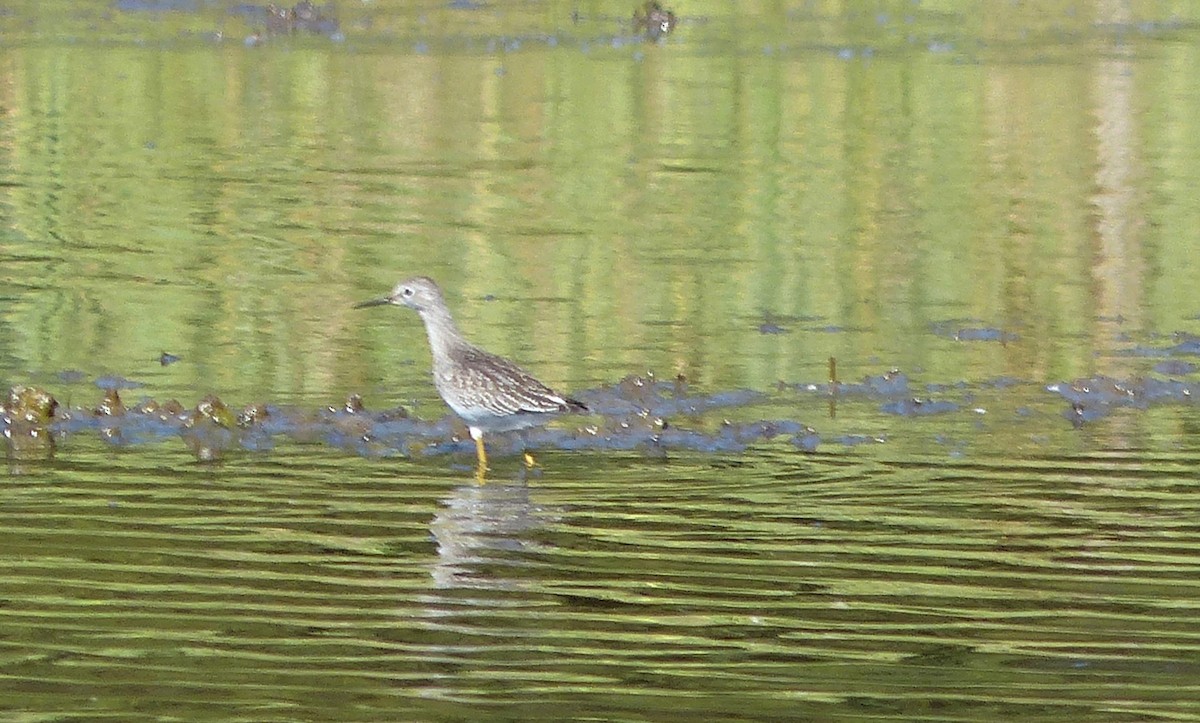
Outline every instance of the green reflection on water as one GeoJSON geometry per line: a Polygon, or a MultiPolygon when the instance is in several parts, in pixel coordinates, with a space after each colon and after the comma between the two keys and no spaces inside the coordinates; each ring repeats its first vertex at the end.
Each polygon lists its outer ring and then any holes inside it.
{"type": "Polygon", "coordinates": [[[9,3],[0,72],[0,379],[43,383],[65,402],[94,404],[93,376],[110,371],[143,381],[146,396],[324,404],[361,391],[374,408],[404,402],[429,418],[445,413],[429,382],[425,338],[414,316],[350,310],[412,272],[436,275],[473,340],[525,362],[556,387],[581,390],[649,369],[713,390],[821,380],[833,355],[846,381],[899,366],[921,383],[1019,379],[1015,392],[981,391],[982,415],[911,421],[880,415],[877,403],[843,400],[830,420],[824,398],[782,393],[739,415],[801,418],[823,432],[878,434],[886,444],[808,457],[770,442],[738,457],[546,453],[543,478],[476,488],[445,459],[381,461],[296,444],[202,468],[175,441],[121,451],[84,436],[67,441],[53,462],[15,464],[2,492],[1,708],[14,716],[238,716],[262,719],[453,718],[464,710],[530,720],[592,709],[614,718],[745,717],[1139,720],[1196,713],[1191,410],[1131,410],[1077,434],[1041,385],[1085,374],[1144,375],[1155,360],[1120,353],[1177,331],[1197,332],[1197,119],[1195,9],[1186,3],[981,4],[887,2],[868,13],[840,3],[680,6],[681,28],[659,46],[630,39],[625,6],[488,4],[474,11],[379,2],[341,7],[345,41],[299,35],[247,46],[254,20],[212,3],[195,12],[130,12],[115,6],[9,3]],[[952,327],[994,327],[1018,335],[1007,343],[963,343],[931,332],[950,319],[952,327]],[[183,358],[161,368],[162,350],[183,358]]]}
{"type": "MultiPolygon", "coordinates": [[[[346,307],[415,270],[435,274],[456,297],[463,322],[483,344],[533,362],[551,379],[578,388],[647,368],[684,373],[715,388],[812,378],[828,356],[927,370],[938,380],[1009,374],[1041,380],[1131,367],[1121,360],[1092,361],[1121,347],[1119,336],[1194,329],[1193,199],[1169,192],[1194,180],[1178,117],[1138,112],[1144,94],[1159,93],[1159,105],[1194,103],[1194,93],[1159,78],[1164,65],[1111,47],[1112,33],[1065,16],[1057,21],[1083,37],[1043,49],[1072,51],[1071,62],[1028,63],[1011,36],[1050,32],[1021,12],[990,14],[974,39],[955,26],[955,52],[929,53],[921,43],[950,27],[946,18],[887,9],[866,23],[822,25],[840,17],[832,6],[809,18],[791,14],[730,18],[696,9],[693,30],[662,45],[600,43],[620,36],[620,18],[594,13],[568,27],[553,15],[505,15],[524,29],[525,46],[484,55],[494,14],[435,12],[429,22],[460,24],[454,53],[443,42],[416,54],[408,41],[441,37],[408,16],[376,13],[357,39],[285,38],[253,48],[235,40],[251,20],[234,14],[118,13],[109,22],[116,44],[65,43],[46,28],[9,54],[0,104],[5,108],[6,281],[22,290],[4,316],[11,371],[79,369],[139,375],[167,394],[193,397],[200,391],[321,401],[371,382],[385,390],[422,388],[420,336],[412,321],[367,319],[346,307]],[[932,322],[962,318],[1020,333],[1021,344],[954,350],[927,335],[932,322]],[[827,35],[826,46],[797,44],[772,24],[827,35]],[[165,348],[189,361],[167,373],[147,365],[165,348]],[[763,318],[794,320],[783,337],[758,333],[763,318]],[[839,59],[837,43],[878,49],[871,58],[839,59]],[[222,42],[190,36],[207,21],[225,28],[222,42]],[[122,22],[161,42],[126,43],[122,22]],[[912,29],[908,41],[893,35],[887,18],[912,29]],[[1163,194],[1148,193],[1142,179],[1162,179],[1163,194]],[[1135,69],[1145,85],[1118,82],[1135,69]],[[534,40],[558,29],[559,45],[534,40]]],[[[1176,65],[1191,51],[1166,31],[1132,35],[1176,65]]]]}
{"type": "Polygon", "coordinates": [[[669,719],[683,710],[718,715],[856,717],[864,707],[883,719],[909,719],[935,709],[954,719],[1061,716],[1123,720],[1185,713],[1194,702],[1194,534],[1195,499],[1181,487],[1180,458],[1162,454],[1031,457],[1015,468],[1009,459],[983,456],[961,464],[877,454],[804,456],[773,448],[732,459],[681,455],[649,476],[644,459],[615,457],[599,474],[579,455],[548,455],[548,472],[534,483],[500,481],[482,486],[423,464],[392,465],[295,446],[217,467],[189,464],[183,451],[164,447],[114,454],[92,439],[74,447],[70,459],[9,480],[0,494],[6,690],[0,701],[7,710],[79,715],[111,710],[226,715],[261,707],[266,720],[306,717],[486,715],[562,718],[545,701],[603,715],[669,719]]]}

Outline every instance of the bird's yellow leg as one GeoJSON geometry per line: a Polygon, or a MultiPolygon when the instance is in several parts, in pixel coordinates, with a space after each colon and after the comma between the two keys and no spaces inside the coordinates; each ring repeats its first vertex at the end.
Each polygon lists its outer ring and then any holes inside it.
{"type": "Polygon", "coordinates": [[[477,436],[473,435],[476,443],[477,459],[477,480],[482,481],[488,468],[487,457],[482,435],[477,436]]]}

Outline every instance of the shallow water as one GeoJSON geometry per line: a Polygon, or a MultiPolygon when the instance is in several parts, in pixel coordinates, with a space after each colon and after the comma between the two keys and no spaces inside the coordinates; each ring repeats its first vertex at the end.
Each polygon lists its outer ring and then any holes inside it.
{"type": "Polygon", "coordinates": [[[212,468],[190,464],[186,452],[164,446],[113,453],[87,440],[72,450],[76,462],[11,479],[3,492],[7,709],[61,716],[159,717],[166,712],[260,720],[456,718],[464,714],[553,720],[586,713],[612,718],[750,717],[1141,720],[1194,713],[1197,508],[1189,478],[1197,450],[1011,457],[975,456],[970,461],[888,454],[886,444],[850,454],[804,455],[771,446],[733,457],[685,453],[655,464],[638,455],[547,453],[537,480],[478,485],[437,463],[396,465],[295,445],[212,468]]]}
{"type": "Polygon", "coordinates": [[[634,5],[348,2],[309,24],[270,29],[264,7],[230,2],[124,1],[102,5],[9,2],[0,18],[0,382],[45,388],[62,406],[49,425],[5,423],[8,473],[0,490],[0,712],[15,720],[99,719],[360,720],[562,719],[1185,720],[1200,718],[1197,520],[1198,181],[1197,11],[1188,3],[979,4],[879,3],[868,13],[820,2],[762,9],[709,3],[677,5],[678,27],[655,43],[629,21],[634,5]],[[586,401],[595,413],[492,442],[494,465],[487,485],[473,481],[473,449],[433,391],[420,321],[405,309],[352,310],[414,272],[438,277],[467,335],[586,401]],[[229,406],[207,417],[196,407],[212,394],[229,406]],[[525,470],[518,448],[534,450],[540,467],[525,470]]]}

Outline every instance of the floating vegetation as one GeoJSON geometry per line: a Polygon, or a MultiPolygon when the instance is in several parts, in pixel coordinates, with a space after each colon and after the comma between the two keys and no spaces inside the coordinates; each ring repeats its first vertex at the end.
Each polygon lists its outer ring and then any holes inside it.
{"type": "Polygon", "coordinates": [[[1161,362],[1153,367],[1153,371],[1157,373],[1172,376],[1180,376],[1192,374],[1196,372],[1198,368],[1196,364],[1180,360],[1172,359],[1161,362]]]}
{"type": "MultiPolygon", "coordinates": [[[[867,376],[860,382],[841,382],[836,380],[826,383],[798,383],[794,384],[782,383],[777,386],[781,391],[790,390],[828,394],[835,394],[840,397],[849,397],[860,396],[889,398],[898,397],[911,397],[914,393],[910,387],[909,377],[897,368],[883,374],[867,376]]],[[[836,377],[836,361],[830,360],[831,377],[836,377]]]]}
{"type": "Polygon", "coordinates": [[[58,403],[52,395],[37,387],[18,385],[11,388],[7,399],[0,408],[6,427],[13,424],[24,424],[38,426],[45,426],[53,419],[59,407],[58,403]]]}
{"type": "Polygon", "coordinates": [[[94,380],[94,385],[103,390],[137,389],[144,386],[143,382],[134,381],[118,375],[103,375],[94,380]]]}
{"type": "Polygon", "coordinates": [[[1170,337],[1176,342],[1170,346],[1164,348],[1145,346],[1138,346],[1124,353],[1129,356],[1148,357],[1167,357],[1190,356],[1200,356],[1200,337],[1189,333],[1177,332],[1170,337]]]}
{"type": "Polygon", "coordinates": [[[633,25],[636,31],[643,34],[650,40],[657,40],[672,32],[676,27],[677,19],[673,11],[663,8],[660,3],[651,0],[635,10],[633,16],[633,25]]]}
{"type": "Polygon", "coordinates": [[[338,22],[333,16],[333,6],[317,6],[307,0],[303,0],[292,7],[281,6],[271,3],[266,6],[266,28],[268,33],[277,34],[290,34],[298,32],[305,32],[327,35],[338,30],[338,22]]]}
{"type": "Polygon", "coordinates": [[[269,417],[270,413],[265,404],[251,404],[238,414],[236,420],[237,426],[244,428],[264,424],[269,417]]]}
{"type": "Polygon", "coordinates": [[[263,26],[245,39],[245,45],[252,46],[260,44],[268,37],[304,33],[323,36],[337,41],[344,40],[333,4],[319,6],[307,0],[303,0],[291,6],[270,3],[265,6],[241,6],[239,12],[246,15],[257,15],[263,18],[263,26]]]}
{"type": "Polygon", "coordinates": [[[344,411],[350,414],[357,414],[366,410],[361,395],[355,394],[351,394],[346,401],[343,407],[344,411]]]}
{"type": "MultiPolygon", "coordinates": [[[[370,412],[359,394],[351,394],[344,403],[309,412],[265,403],[250,404],[237,414],[215,395],[206,396],[190,411],[174,399],[161,403],[149,398],[127,406],[116,389],[106,389],[99,403],[89,408],[59,409],[57,416],[50,416],[51,396],[28,387],[14,387],[9,406],[24,416],[5,415],[6,435],[25,416],[36,420],[45,433],[61,436],[93,431],[112,444],[129,445],[180,438],[199,461],[215,461],[234,449],[261,451],[272,449],[277,438],[323,443],[368,456],[424,456],[473,451],[473,443],[459,421],[451,414],[432,421],[414,418],[402,407],[370,412]]],[[[565,425],[497,437],[498,449],[513,452],[537,448],[639,450],[655,455],[671,450],[722,452],[739,451],[758,441],[784,437],[800,450],[814,451],[821,440],[814,429],[794,420],[739,422],[725,420],[696,429],[674,423],[677,419],[692,421],[713,410],[741,407],[764,400],[764,395],[744,389],[707,394],[694,394],[681,376],[664,382],[650,375],[628,377],[615,384],[580,394],[595,414],[580,417],[585,423],[574,428],[565,425]]]]}
{"type": "Polygon", "coordinates": [[[1200,393],[1200,383],[1148,378],[1122,380],[1100,376],[1047,385],[1046,389],[1061,396],[1070,403],[1070,408],[1063,414],[1076,426],[1099,419],[1120,408],[1146,409],[1153,405],[1166,404],[1195,404],[1200,393]]]}
{"type": "Polygon", "coordinates": [[[121,416],[125,414],[125,408],[117,389],[106,389],[102,400],[98,406],[94,409],[96,416],[121,416]]]}
{"type": "Polygon", "coordinates": [[[212,461],[220,458],[224,452],[237,444],[237,418],[220,399],[213,395],[209,395],[199,402],[192,414],[184,418],[180,434],[188,447],[200,461],[212,461]]]}
{"type": "Polygon", "coordinates": [[[6,453],[10,462],[43,459],[53,456],[55,449],[55,439],[50,427],[57,417],[60,407],[55,398],[44,390],[36,387],[19,385],[11,388],[7,398],[0,406],[0,422],[6,442],[6,453]]]}
{"type": "Polygon", "coordinates": [[[114,5],[119,10],[127,12],[151,12],[155,13],[170,12],[194,12],[198,10],[200,0],[117,0],[114,5]]]}
{"type": "Polygon", "coordinates": [[[886,403],[881,406],[881,412],[903,416],[922,416],[957,411],[960,405],[952,402],[919,398],[915,397],[886,403]]]}
{"type": "Polygon", "coordinates": [[[135,411],[140,414],[156,417],[161,421],[165,421],[169,419],[182,419],[185,410],[182,404],[176,400],[172,399],[160,404],[154,400],[147,400],[138,405],[135,411]]]}
{"type": "Polygon", "coordinates": [[[209,395],[199,402],[191,421],[206,421],[223,428],[230,429],[237,426],[237,419],[221,400],[214,395],[209,395]]]}
{"type": "MultiPolygon", "coordinates": [[[[1060,414],[1076,427],[1104,418],[1117,409],[1143,409],[1162,404],[1194,404],[1200,392],[1200,381],[1152,378],[1115,379],[1101,376],[1043,386],[1006,377],[987,381],[915,385],[906,373],[897,369],[851,381],[837,379],[837,359],[830,359],[828,382],[779,382],[773,394],[744,389],[697,392],[685,376],[630,375],[615,383],[575,394],[591,411],[547,427],[495,436],[494,445],[500,455],[538,449],[639,451],[653,457],[675,451],[738,453],[758,443],[779,439],[800,451],[813,452],[823,445],[846,448],[886,442],[896,435],[842,428],[824,438],[811,426],[796,418],[750,419],[721,418],[725,415],[746,416],[762,408],[799,407],[814,413],[813,401],[827,402],[829,419],[836,419],[838,406],[872,404],[879,414],[902,418],[948,415],[960,421],[965,413],[977,420],[989,410],[976,397],[990,393],[1007,393],[1014,387],[1056,395],[1069,404],[1060,414]]],[[[161,402],[147,398],[130,405],[119,390],[138,383],[110,375],[95,382],[104,392],[93,405],[64,408],[48,392],[31,386],[13,386],[3,404],[3,431],[6,439],[40,440],[21,451],[44,455],[53,450],[54,438],[92,431],[113,445],[131,445],[180,438],[199,461],[219,460],[230,450],[268,451],[280,440],[325,444],[370,457],[415,457],[472,453],[474,445],[460,419],[448,413],[431,421],[414,417],[403,406],[372,411],[360,394],[350,394],[343,402],[308,411],[256,401],[237,412],[215,395],[206,396],[190,410],[174,399],[161,402]]],[[[1028,405],[1008,405],[1009,418],[1028,419],[1032,413],[1028,405]]],[[[1189,363],[1165,368],[1172,373],[1192,373],[1196,366],[1189,363]]]]}
{"type": "Polygon", "coordinates": [[[805,320],[797,317],[782,317],[769,311],[763,313],[761,322],[756,326],[760,334],[768,335],[785,334],[791,332],[791,328],[785,324],[793,321],[805,320]]]}
{"type": "Polygon", "coordinates": [[[953,321],[946,321],[934,324],[932,330],[935,335],[961,342],[994,342],[1007,343],[1019,340],[1019,335],[998,328],[982,326],[961,326],[965,322],[953,321]]]}

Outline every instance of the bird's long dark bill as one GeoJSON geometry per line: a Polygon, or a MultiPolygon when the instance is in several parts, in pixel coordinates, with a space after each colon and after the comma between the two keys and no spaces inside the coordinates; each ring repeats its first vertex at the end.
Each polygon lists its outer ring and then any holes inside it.
{"type": "Polygon", "coordinates": [[[380,298],[357,303],[352,307],[356,309],[390,304],[389,299],[385,297],[386,298],[380,298]]]}

